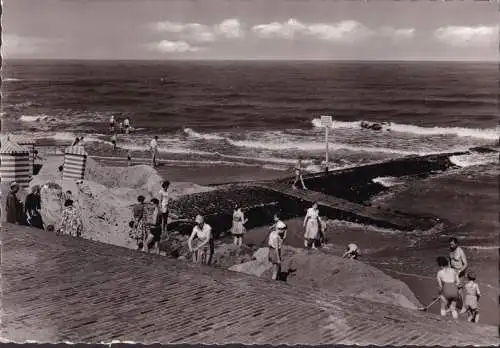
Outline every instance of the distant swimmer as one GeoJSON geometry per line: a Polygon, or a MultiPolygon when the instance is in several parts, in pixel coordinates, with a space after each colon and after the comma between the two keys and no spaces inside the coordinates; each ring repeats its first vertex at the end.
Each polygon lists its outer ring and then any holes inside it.
{"type": "Polygon", "coordinates": [[[155,136],[154,139],[152,139],[150,143],[150,147],[152,158],[152,163],[153,167],[156,167],[157,165],[156,158],[157,160],[158,150],[158,136],[155,136]]]}
{"type": "Polygon", "coordinates": [[[115,123],[116,123],[114,115],[113,114],[110,118],[109,122],[110,132],[114,132],[115,130],[115,123]]]}
{"type": "Polygon", "coordinates": [[[458,319],[458,314],[456,308],[457,303],[459,299],[459,291],[458,289],[460,282],[457,272],[451,267],[448,259],[442,255],[437,258],[437,262],[439,269],[437,276],[438,288],[441,301],[441,310],[440,312],[441,316],[446,316],[447,312],[451,312],[451,314],[454,319],[458,319]]]}
{"type": "Polygon", "coordinates": [[[131,126],[130,125],[130,120],[128,118],[124,118],[126,119],[123,122],[123,126],[125,130],[125,133],[128,134],[129,134],[131,126]]]}

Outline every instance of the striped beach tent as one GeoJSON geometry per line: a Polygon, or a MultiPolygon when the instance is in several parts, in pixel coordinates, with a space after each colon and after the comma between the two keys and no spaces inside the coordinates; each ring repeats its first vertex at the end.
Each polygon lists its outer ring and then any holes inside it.
{"type": "Polygon", "coordinates": [[[31,173],[32,171],[32,165],[30,161],[29,151],[24,147],[9,140],[1,139],[0,156],[0,178],[3,183],[9,183],[15,181],[23,188],[28,187],[32,177],[31,173]]]}
{"type": "Polygon", "coordinates": [[[63,179],[74,179],[79,180],[84,178],[85,169],[88,155],[85,150],[82,146],[72,146],[65,149],[64,161],[63,168],[63,179]]]}
{"type": "Polygon", "coordinates": [[[30,168],[30,174],[33,175],[34,164],[35,160],[35,141],[26,136],[10,134],[1,134],[0,136],[0,140],[1,142],[6,141],[10,141],[28,149],[30,158],[31,165],[30,168]]]}

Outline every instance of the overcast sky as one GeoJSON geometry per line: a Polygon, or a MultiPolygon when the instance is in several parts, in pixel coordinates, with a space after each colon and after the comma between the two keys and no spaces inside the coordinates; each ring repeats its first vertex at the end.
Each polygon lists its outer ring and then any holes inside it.
{"type": "Polygon", "coordinates": [[[456,0],[452,1],[326,0],[3,0],[3,39],[2,52],[5,58],[114,59],[354,59],[359,60],[388,59],[498,60],[498,3],[491,1],[456,0]]]}

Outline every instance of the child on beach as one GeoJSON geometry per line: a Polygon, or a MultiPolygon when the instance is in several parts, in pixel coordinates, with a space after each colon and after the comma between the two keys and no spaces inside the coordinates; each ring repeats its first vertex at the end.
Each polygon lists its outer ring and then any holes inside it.
{"type": "Polygon", "coordinates": [[[239,246],[243,245],[242,244],[242,238],[246,231],[245,224],[248,220],[245,218],[244,214],[241,209],[237,204],[233,213],[233,220],[232,225],[231,232],[234,238],[234,245],[239,246]]]}
{"type": "Polygon", "coordinates": [[[358,258],[359,254],[359,249],[357,245],[353,243],[349,243],[347,247],[345,252],[342,257],[345,258],[354,259],[354,260],[358,258]]]}
{"type": "Polygon", "coordinates": [[[470,322],[479,323],[479,307],[478,303],[480,298],[480,292],[479,287],[477,283],[475,274],[470,270],[467,275],[468,281],[464,286],[464,307],[466,310],[467,316],[467,320],[470,322]]]}
{"type": "Polygon", "coordinates": [[[458,274],[451,266],[447,258],[443,256],[439,256],[437,259],[437,263],[439,267],[439,271],[437,273],[438,288],[441,301],[441,310],[440,312],[441,316],[446,316],[447,312],[450,311],[453,318],[458,320],[458,314],[456,308],[457,303],[459,299],[459,291],[458,289],[460,282],[458,274]]]}
{"type": "Polygon", "coordinates": [[[282,262],[282,253],[283,239],[282,237],[286,230],[286,225],[282,221],[276,222],[276,228],[270,233],[268,241],[268,246],[269,250],[268,259],[272,264],[273,269],[272,274],[272,279],[277,281],[280,270],[282,262]]]}

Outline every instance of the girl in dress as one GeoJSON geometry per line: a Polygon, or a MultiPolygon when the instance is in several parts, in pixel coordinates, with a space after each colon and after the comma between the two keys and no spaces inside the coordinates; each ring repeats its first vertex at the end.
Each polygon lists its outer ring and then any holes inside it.
{"type": "Polygon", "coordinates": [[[231,232],[232,232],[234,239],[234,245],[239,246],[243,245],[242,244],[242,238],[246,231],[245,224],[248,220],[245,218],[244,214],[241,209],[237,204],[233,213],[233,220],[231,232]]]}
{"type": "Polygon", "coordinates": [[[319,217],[319,213],[318,204],[315,202],[312,207],[308,209],[304,221],[303,225],[305,229],[304,240],[304,246],[307,248],[311,246],[314,249],[316,249],[316,244],[315,246],[316,241],[319,237],[319,230],[321,225],[321,221],[319,217]]]}
{"type": "Polygon", "coordinates": [[[137,243],[139,251],[144,247],[144,242],[148,235],[148,228],[146,222],[145,210],[145,206],[144,202],[146,198],[142,195],[137,198],[138,203],[133,207],[133,215],[134,227],[133,238],[137,243]]]}
{"type": "Polygon", "coordinates": [[[197,215],[195,221],[196,225],[194,227],[190,236],[188,240],[188,245],[189,249],[193,254],[193,263],[208,264],[210,257],[210,241],[212,237],[212,232],[211,226],[205,223],[204,219],[201,215],[197,215]],[[193,247],[193,242],[196,237],[195,245],[193,247]]]}

